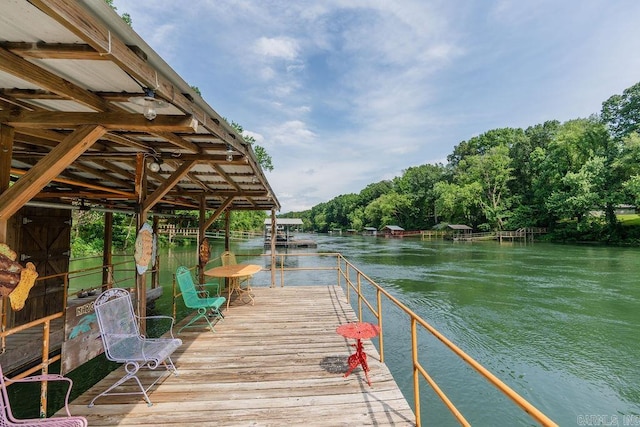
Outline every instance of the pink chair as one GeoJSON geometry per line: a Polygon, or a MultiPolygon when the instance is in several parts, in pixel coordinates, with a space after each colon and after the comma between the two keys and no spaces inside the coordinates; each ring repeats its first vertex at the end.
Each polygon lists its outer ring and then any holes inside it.
{"type": "Polygon", "coordinates": [[[86,419],[81,416],[71,416],[68,406],[68,401],[72,385],[71,379],[56,374],[40,375],[10,380],[5,378],[0,367],[0,386],[1,390],[0,409],[0,426],[5,426],[9,427],[13,426],[32,427],[44,426],[51,427],[86,427],[88,424],[86,419]],[[7,389],[7,382],[11,383],[37,382],[48,381],[61,381],[68,381],[69,385],[65,398],[65,408],[67,416],[61,416],[49,418],[23,419],[17,419],[13,416],[10,405],[7,389]]]}

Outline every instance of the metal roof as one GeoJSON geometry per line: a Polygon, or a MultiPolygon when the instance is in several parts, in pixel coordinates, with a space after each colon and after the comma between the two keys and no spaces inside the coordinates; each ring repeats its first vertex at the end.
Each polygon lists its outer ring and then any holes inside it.
{"type": "Polygon", "coordinates": [[[179,209],[203,209],[221,212],[226,209],[257,210],[279,209],[280,205],[261,168],[252,147],[228,124],[102,0],[3,0],[0,4],[0,191],[0,219],[11,216],[26,202],[53,202],[141,212],[169,212],[179,209]],[[165,105],[152,121],[143,117],[143,107],[130,99],[142,98],[150,89],[165,105]],[[153,162],[160,163],[160,170],[154,173],[146,167],[153,162]]]}
{"type": "Polygon", "coordinates": [[[466,225],[460,224],[448,224],[448,228],[455,230],[472,230],[472,227],[466,225]]]}
{"type": "Polygon", "coordinates": [[[387,225],[383,227],[383,230],[386,229],[393,231],[403,231],[405,230],[401,227],[396,225],[387,225]]]}
{"type": "MultiPolygon", "coordinates": [[[[298,218],[276,218],[276,224],[281,225],[303,225],[303,223],[302,219],[298,218]]],[[[271,218],[267,218],[263,221],[265,225],[271,225],[271,218]]]]}

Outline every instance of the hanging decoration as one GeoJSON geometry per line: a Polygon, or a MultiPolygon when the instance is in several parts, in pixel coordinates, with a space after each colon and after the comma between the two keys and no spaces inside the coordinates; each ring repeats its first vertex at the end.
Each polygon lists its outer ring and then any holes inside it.
{"type": "Polygon", "coordinates": [[[208,240],[209,239],[205,237],[199,247],[199,257],[200,265],[202,266],[206,265],[209,261],[210,257],[210,248],[208,240]]]}
{"type": "Polygon", "coordinates": [[[147,223],[145,223],[138,232],[135,243],[135,250],[134,257],[138,274],[144,274],[148,268],[150,262],[152,258],[153,250],[153,234],[151,226],[147,223]]]}
{"type": "Polygon", "coordinates": [[[17,253],[4,243],[0,243],[0,295],[9,297],[12,309],[18,311],[24,308],[25,302],[38,276],[35,265],[29,261],[24,268],[17,261],[17,253]]]}

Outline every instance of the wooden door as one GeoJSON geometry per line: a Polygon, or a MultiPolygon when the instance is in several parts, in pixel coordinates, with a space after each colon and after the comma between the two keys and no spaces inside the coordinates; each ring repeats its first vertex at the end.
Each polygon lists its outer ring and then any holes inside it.
{"type": "Polygon", "coordinates": [[[13,320],[16,326],[63,310],[65,304],[64,273],[68,273],[70,256],[71,210],[26,207],[21,210],[18,218],[20,230],[18,238],[19,246],[17,250],[19,257],[19,261],[23,266],[28,262],[34,263],[40,277],[55,276],[44,280],[38,280],[31,291],[23,309],[14,313],[13,320]]]}

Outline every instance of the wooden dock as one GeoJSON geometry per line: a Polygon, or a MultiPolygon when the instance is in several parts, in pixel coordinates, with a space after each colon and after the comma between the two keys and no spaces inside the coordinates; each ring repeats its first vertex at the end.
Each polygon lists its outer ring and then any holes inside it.
{"type": "MultiPolygon", "coordinates": [[[[131,425],[142,426],[176,425],[221,426],[274,426],[297,425],[313,426],[364,425],[415,425],[414,415],[386,366],[380,363],[377,351],[369,339],[365,341],[372,385],[368,386],[363,372],[359,367],[346,379],[343,375],[347,368],[346,358],[353,352],[352,340],[347,340],[335,332],[337,325],[356,320],[341,288],[333,286],[308,286],[281,288],[254,288],[255,306],[234,300],[223,321],[217,323],[215,335],[204,328],[185,329],[179,336],[184,342],[173,358],[179,372],[178,376],[168,376],[151,390],[150,396],[153,406],[149,407],[139,396],[111,396],[99,398],[93,408],[86,407],[89,401],[123,374],[122,366],[70,404],[72,414],[85,416],[91,426],[131,425]]],[[[157,373],[147,370],[140,376],[143,383],[150,384],[157,373]]]]}

